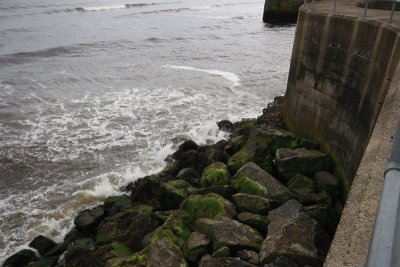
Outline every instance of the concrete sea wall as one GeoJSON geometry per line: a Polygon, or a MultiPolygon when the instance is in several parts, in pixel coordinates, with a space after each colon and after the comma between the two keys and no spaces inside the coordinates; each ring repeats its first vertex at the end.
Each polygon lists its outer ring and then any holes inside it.
{"type": "Polygon", "coordinates": [[[337,174],[342,177],[342,183],[345,198],[348,192],[346,205],[326,261],[324,266],[362,266],[366,258],[380,196],[386,160],[391,148],[391,137],[394,133],[400,113],[399,89],[400,71],[399,65],[400,49],[398,20],[391,24],[387,22],[388,12],[374,10],[369,12],[368,18],[361,17],[363,10],[352,3],[343,4],[336,14],[331,14],[332,2],[317,2],[314,12],[308,6],[300,8],[290,70],[287,91],[285,118],[290,129],[297,133],[323,143],[324,149],[332,153],[345,169],[337,170],[337,174]]]}

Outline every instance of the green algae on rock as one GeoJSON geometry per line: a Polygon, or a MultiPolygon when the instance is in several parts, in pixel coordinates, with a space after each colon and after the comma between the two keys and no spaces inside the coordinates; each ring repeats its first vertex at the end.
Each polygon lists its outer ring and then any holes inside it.
{"type": "Polygon", "coordinates": [[[217,162],[212,164],[205,168],[202,174],[201,179],[201,184],[203,187],[221,185],[225,185],[229,184],[230,180],[230,175],[227,167],[224,163],[220,162],[217,162]]]}
{"type": "Polygon", "coordinates": [[[179,207],[182,201],[189,195],[193,193],[197,189],[189,183],[183,180],[179,179],[180,180],[175,180],[167,182],[161,185],[160,190],[161,203],[162,208],[168,210],[180,208],[179,207]]]}

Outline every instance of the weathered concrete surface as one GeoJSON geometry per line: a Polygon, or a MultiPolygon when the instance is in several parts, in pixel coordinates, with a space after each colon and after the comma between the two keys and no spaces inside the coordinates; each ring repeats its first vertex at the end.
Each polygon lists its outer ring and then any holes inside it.
{"type": "Polygon", "coordinates": [[[399,38],[400,14],[396,12],[394,23],[388,25],[389,11],[377,10],[368,10],[368,18],[363,18],[363,8],[356,8],[356,1],[337,1],[337,14],[331,14],[333,1],[315,2],[315,11],[310,10],[311,4],[301,8],[299,14],[288,84],[285,116],[290,128],[296,132],[322,142],[327,150],[335,154],[345,167],[342,173],[346,176],[351,187],[343,213],[324,266],[362,266],[365,262],[372,233],[382,187],[385,164],[392,145],[392,139],[400,114],[400,42],[399,38]]]}

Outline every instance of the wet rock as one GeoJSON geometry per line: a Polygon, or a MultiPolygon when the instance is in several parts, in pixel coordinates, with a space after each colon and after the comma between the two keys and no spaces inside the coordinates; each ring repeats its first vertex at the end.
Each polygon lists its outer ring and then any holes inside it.
{"type": "Polygon", "coordinates": [[[296,2],[285,0],[266,0],[264,6],[263,21],[267,23],[277,24],[279,25],[287,23],[296,23],[298,14],[298,11],[302,4],[302,1],[296,2]]]}
{"type": "Polygon", "coordinates": [[[227,257],[213,258],[209,257],[211,258],[206,258],[201,261],[199,265],[199,267],[217,267],[215,266],[222,267],[255,267],[255,265],[242,261],[236,258],[231,257],[227,257]]]}
{"type": "Polygon", "coordinates": [[[57,243],[50,239],[41,235],[40,235],[36,237],[29,243],[29,247],[36,249],[39,253],[41,255],[43,255],[48,251],[57,245],[57,243]]]}
{"type": "Polygon", "coordinates": [[[157,217],[150,206],[142,205],[140,206],[133,207],[112,217],[105,218],[98,228],[98,232],[96,238],[96,243],[101,244],[109,243],[115,241],[123,242],[129,246],[132,250],[138,250],[142,248],[142,241],[145,236],[156,228],[160,224],[157,217]]]}
{"type": "Polygon", "coordinates": [[[275,163],[278,169],[279,175],[284,181],[288,181],[298,173],[313,177],[316,172],[323,171],[330,171],[333,167],[333,162],[330,156],[319,151],[315,150],[307,150],[303,148],[294,149],[282,148],[276,151],[275,163]]]}
{"type": "Polygon", "coordinates": [[[219,122],[217,122],[218,128],[222,131],[226,132],[231,133],[234,131],[234,127],[233,123],[228,120],[223,120],[219,122]]]}
{"type": "Polygon", "coordinates": [[[198,152],[197,171],[202,172],[204,168],[213,163],[218,162],[227,163],[229,159],[229,156],[226,151],[225,151],[221,149],[216,149],[210,146],[203,146],[205,147],[200,147],[198,152]]]}
{"type": "Polygon", "coordinates": [[[180,145],[179,146],[177,151],[173,153],[171,157],[176,160],[180,160],[183,156],[183,153],[188,151],[193,150],[197,151],[198,147],[196,143],[194,141],[190,140],[186,140],[180,145]]]}
{"type": "Polygon", "coordinates": [[[237,215],[236,209],[233,203],[219,195],[212,193],[205,195],[192,195],[187,198],[182,204],[181,209],[184,210],[195,220],[199,218],[212,218],[210,219],[219,218],[231,218],[237,215]]]}
{"type": "Polygon", "coordinates": [[[319,190],[321,191],[325,191],[334,197],[339,195],[339,182],[337,178],[328,172],[324,171],[320,172],[317,172],[314,177],[314,178],[318,185],[319,190]]]}
{"type": "Polygon", "coordinates": [[[234,195],[233,194],[232,198],[239,212],[248,212],[262,214],[267,214],[269,210],[270,210],[276,207],[276,202],[267,199],[256,195],[247,194],[243,193],[239,193],[234,195]]]}
{"type": "Polygon", "coordinates": [[[148,258],[146,267],[161,267],[159,266],[167,267],[188,266],[179,247],[175,245],[169,241],[165,239],[161,239],[156,242],[149,247],[148,258]]]}
{"type": "Polygon", "coordinates": [[[3,264],[3,267],[20,267],[28,265],[31,262],[33,262],[37,260],[38,259],[33,251],[28,249],[24,249],[20,251],[7,258],[3,264]]]}
{"type": "Polygon", "coordinates": [[[132,200],[130,196],[124,195],[120,195],[122,196],[112,196],[107,198],[104,203],[103,208],[104,212],[106,216],[113,216],[119,212],[129,208],[132,204],[132,200]]]}
{"type": "Polygon", "coordinates": [[[301,211],[302,207],[300,203],[295,200],[290,200],[273,211],[270,211],[268,217],[270,221],[267,238],[263,242],[260,252],[260,260],[261,264],[266,264],[274,261],[277,257],[282,256],[288,257],[297,263],[303,265],[320,266],[323,262],[331,242],[330,238],[318,223],[301,211]]]}
{"type": "Polygon", "coordinates": [[[79,239],[69,244],[68,249],[69,250],[94,250],[95,248],[94,240],[90,238],[82,238],[84,239],[79,239]]]}
{"type": "Polygon", "coordinates": [[[257,118],[257,125],[262,125],[278,127],[282,128],[284,124],[283,122],[283,118],[282,113],[284,105],[284,101],[285,97],[283,96],[276,96],[275,98],[274,96],[274,101],[268,104],[267,108],[263,109],[263,114],[257,118]]]}
{"type": "Polygon", "coordinates": [[[201,179],[201,184],[203,187],[219,185],[225,185],[229,184],[230,180],[230,175],[227,168],[225,164],[221,162],[217,162],[212,164],[205,168],[202,174],[201,179]]]}
{"type": "Polygon", "coordinates": [[[243,135],[240,135],[233,138],[226,144],[224,148],[226,152],[230,155],[233,155],[246,145],[248,137],[243,135]]]}
{"type": "Polygon", "coordinates": [[[208,247],[210,243],[210,240],[204,235],[197,232],[192,232],[183,247],[183,252],[186,259],[191,262],[196,262],[204,255],[208,252],[208,247]]]}
{"type": "Polygon", "coordinates": [[[81,239],[86,237],[86,235],[80,232],[74,227],[66,234],[63,241],[68,244],[76,240],[81,239]]]}
{"type": "Polygon", "coordinates": [[[221,140],[211,146],[213,149],[218,150],[224,150],[225,147],[228,142],[227,140],[221,140]]]}
{"type": "Polygon", "coordinates": [[[131,189],[132,193],[132,202],[140,204],[148,204],[155,207],[159,207],[160,195],[161,195],[160,191],[161,183],[166,182],[164,179],[160,179],[160,177],[156,175],[148,176],[139,179],[134,182],[131,189]]]}
{"type": "Polygon", "coordinates": [[[56,257],[43,258],[35,262],[29,264],[28,267],[51,267],[56,266],[58,259],[57,255],[56,257]]]}
{"type": "Polygon", "coordinates": [[[268,173],[262,169],[257,165],[253,163],[247,163],[238,171],[231,181],[232,185],[238,192],[256,195],[269,199],[278,201],[283,203],[289,199],[295,198],[295,195],[287,188],[268,173]]]}
{"type": "Polygon", "coordinates": [[[242,250],[237,253],[237,255],[240,259],[241,260],[255,265],[259,265],[259,258],[258,253],[255,252],[250,250],[242,250]]]}
{"type": "Polygon", "coordinates": [[[197,189],[195,193],[195,194],[204,195],[211,193],[214,193],[219,195],[227,199],[229,199],[232,195],[236,193],[236,191],[232,186],[228,185],[215,185],[217,186],[212,186],[204,188],[197,189]]]}
{"type": "Polygon", "coordinates": [[[198,151],[196,150],[190,150],[182,153],[179,160],[179,164],[178,165],[180,169],[187,168],[199,169],[198,168],[198,151]]]}
{"type": "Polygon", "coordinates": [[[263,239],[261,235],[254,229],[246,225],[234,220],[228,219],[220,220],[222,221],[203,218],[196,220],[195,226],[195,230],[207,236],[211,241],[212,251],[216,251],[221,248],[226,246],[230,248],[233,252],[245,249],[257,250],[258,252],[263,239]]]}
{"type": "Polygon", "coordinates": [[[266,235],[268,228],[269,221],[267,216],[261,215],[259,214],[255,214],[247,212],[242,212],[244,213],[239,213],[237,216],[237,220],[242,223],[247,225],[255,229],[259,232],[264,235],[266,235]]]}
{"type": "Polygon", "coordinates": [[[185,168],[181,170],[180,170],[177,176],[177,179],[181,179],[184,180],[194,186],[197,187],[200,185],[200,177],[199,173],[195,170],[191,168],[185,168]]]}
{"type": "Polygon", "coordinates": [[[96,232],[97,227],[105,216],[104,211],[102,206],[101,206],[91,209],[86,209],[80,212],[76,217],[74,221],[74,223],[77,229],[81,232],[87,234],[91,234],[96,232]]]}
{"type": "Polygon", "coordinates": [[[234,123],[234,134],[237,135],[249,135],[250,130],[255,127],[256,121],[256,119],[244,119],[239,122],[234,123]]]}
{"type": "Polygon", "coordinates": [[[193,193],[197,189],[187,182],[183,180],[179,179],[179,180],[170,181],[165,183],[161,185],[160,189],[161,197],[161,207],[166,210],[178,209],[183,200],[189,195],[193,193]]]}
{"type": "Polygon", "coordinates": [[[215,251],[211,256],[212,258],[229,257],[230,255],[230,250],[227,246],[223,247],[215,251]]]}

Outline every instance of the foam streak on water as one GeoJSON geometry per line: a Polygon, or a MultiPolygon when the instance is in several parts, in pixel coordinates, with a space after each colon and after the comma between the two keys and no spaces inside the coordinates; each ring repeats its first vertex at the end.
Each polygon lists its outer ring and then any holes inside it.
{"type": "Polygon", "coordinates": [[[236,121],[244,117],[256,117],[271,99],[285,90],[294,31],[294,27],[266,27],[261,21],[264,1],[203,0],[200,7],[197,0],[173,1],[142,0],[138,1],[82,0],[36,0],[34,4],[29,0],[1,0],[0,5],[0,263],[9,255],[28,244],[39,233],[59,241],[72,226],[74,217],[80,209],[97,205],[108,196],[121,194],[121,187],[141,177],[160,171],[165,165],[164,159],[178,147],[180,140],[191,138],[200,144],[209,144],[229,136],[218,130],[216,122],[225,119],[236,121]]]}

